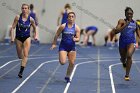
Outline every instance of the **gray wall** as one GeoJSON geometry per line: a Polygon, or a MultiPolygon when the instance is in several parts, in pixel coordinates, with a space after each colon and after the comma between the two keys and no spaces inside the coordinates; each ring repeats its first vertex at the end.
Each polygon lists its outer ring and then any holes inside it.
{"type": "Polygon", "coordinates": [[[124,18],[124,9],[128,6],[132,7],[132,8],[134,11],[134,19],[139,19],[140,17],[139,7],[138,7],[140,3],[140,0],[21,0],[0,0],[0,38],[1,42],[3,40],[7,30],[8,25],[11,25],[15,16],[21,12],[20,8],[21,8],[22,3],[29,3],[27,4],[33,3],[35,6],[35,10],[37,11],[39,18],[39,33],[40,41],[43,43],[51,43],[54,36],[55,31],[56,33],[57,25],[56,27],[57,18],[59,14],[61,9],[63,9],[63,8],[66,3],[70,3],[72,6],[73,11],[77,12],[76,13],[76,25],[77,23],[80,27],[81,28],[85,28],[86,26],[93,25],[97,26],[99,29],[99,30],[96,36],[96,40],[98,45],[102,45],[104,42],[104,36],[108,28],[116,26],[118,19],[123,18],[124,18]],[[45,9],[45,13],[42,13],[42,10],[45,9]]]}

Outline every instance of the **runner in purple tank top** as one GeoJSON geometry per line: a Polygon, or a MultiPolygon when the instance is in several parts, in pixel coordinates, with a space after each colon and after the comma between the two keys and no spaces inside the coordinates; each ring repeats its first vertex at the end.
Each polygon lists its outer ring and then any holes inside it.
{"type": "Polygon", "coordinates": [[[31,42],[30,33],[30,27],[32,26],[35,32],[34,37],[35,40],[37,40],[36,33],[36,27],[34,19],[31,16],[30,18],[29,9],[29,5],[27,4],[22,4],[21,11],[22,9],[22,13],[21,14],[16,16],[13,23],[11,29],[10,28],[11,40],[12,44],[13,43],[15,38],[17,53],[17,54],[19,58],[20,60],[21,58],[21,67],[18,75],[20,79],[21,78],[22,78],[23,71],[26,66],[28,57],[28,55],[30,48],[31,43],[29,42],[31,42]],[[15,35],[16,37],[14,38],[14,30],[16,27],[16,35],[15,35]]]}

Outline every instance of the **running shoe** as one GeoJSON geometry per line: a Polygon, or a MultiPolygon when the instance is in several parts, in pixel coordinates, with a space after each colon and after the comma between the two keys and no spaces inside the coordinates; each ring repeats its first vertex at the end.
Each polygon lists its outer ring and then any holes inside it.
{"type": "Polygon", "coordinates": [[[70,82],[70,78],[69,77],[65,77],[66,82],[69,83],[70,82]]]}
{"type": "Polygon", "coordinates": [[[18,76],[20,78],[22,78],[22,73],[19,73],[18,76]]]}
{"type": "Polygon", "coordinates": [[[129,76],[125,76],[124,80],[125,78],[125,81],[129,81],[130,79],[130,77],[129,76]]]}

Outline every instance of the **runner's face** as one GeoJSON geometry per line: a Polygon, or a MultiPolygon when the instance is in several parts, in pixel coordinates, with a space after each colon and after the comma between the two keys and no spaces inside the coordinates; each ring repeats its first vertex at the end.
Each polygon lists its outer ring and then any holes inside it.
{"type": "Polygon", "coordinates": [[[73,14],[69,14],[68,17],[68,22],[69,22],[73,23],[75,20],[75,15],[73,14]]]}
{"type": "Polygon", "coordinates": [[[22,10],[23,15],[24,14],[28,14],[29,12],[29,7],[27,5],[23,5],[21,10],[22,10]]]}
{"type": "Polygon", "coordinates": [[[126,13],[126,19],[131,20],[133,17],[133,12],[130,10],[129,9],[126,13]]]}

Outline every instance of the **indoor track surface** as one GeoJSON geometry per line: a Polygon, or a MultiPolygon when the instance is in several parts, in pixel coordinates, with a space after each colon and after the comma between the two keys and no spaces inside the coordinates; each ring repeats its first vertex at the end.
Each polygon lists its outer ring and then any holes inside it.
{"type": "Polygon", "coordinates": [[[77,46],[77,57],[75,62],[75,66],[72,73],[71,77],[71,83],[66,83],[64,79],[66,72],[67,67],[68,65],[68,61],[65,65],[61,65],[59,64],[58,55],[58,46],[55,50],[50,50],[50,45],[41,44],[39,45],[32,45],[30,50],[28,62],[23,74],[23,78],[22,79],[18,78],[18,74],[20,67],[20,58],[19,60],[16,53],[16,49],[15,45],[0,45],[0,93],[140,93],[140,51],[138,48],[135,52],[133,56],[133,63],[130,74],[130,81],[125,81],[124,79],[125,71],[122,66],[119,59],[120,59],[119,53],[118,51],[118,47],[105,47],[101,46],[101,47],[94,46],[82,47],[78,45],[77,46]]]}

